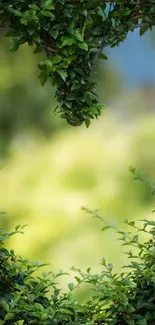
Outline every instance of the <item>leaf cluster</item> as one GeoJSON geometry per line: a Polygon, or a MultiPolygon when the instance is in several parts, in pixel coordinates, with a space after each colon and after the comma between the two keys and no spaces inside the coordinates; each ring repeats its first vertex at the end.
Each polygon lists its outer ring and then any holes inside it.
{"type": "Polygon", "coordinates": [[[95,88],[94,76],[97,58],[107,59],[102,53],[103,47],[108,46],[116,46],[125,39],[129,30],[133,30],[136,27],[141,27],[140,31],[140,35],[153,26],[155,21],[155,0],[143,1],[139,0],[135,1],[129,1],[119,0],[115,1],[99,0],[37,0],[33,1],[27,0],[19,0],[15,1],[5,0],[1,0],[0,5],[0,26],[3,28],[8,28],[7,36],[11,38],[11,45],[10,50],[14,52],[18,49],[20,45],[27,43],[36,47],[34,53],[41,51],[45,52],[47,59],[39,64],[40,72],[39,79],[43,86],[49,78],[56,89],[55,96],[59,104],[55,110],[60,113],[62,118],[66,119],[71,125],[75,126],[80,125],[84,122],[88,128],[91,119],[96,118],[100,115],[103,105],[99,104],[95,88]]]}
{"type": "MultiPolygon", "coordinates": [[[[59,288],[58,277],[65,274],[62,270],[57,273],[49,272],[44,272],[40,277],[37,270],[44,266],[39,262],[32,262],[16,255],[13,250],[6,249],[4,243],[12,235],[23,232],[23,227],[17,226],[13,232],[4,232],[0,229],[0,325],[24,325],[32,324],[36,325],[40,324],[45,325],[60,325],[64,324],[81,325],[101,324],[110,325],[151,325],[155,323],[155,261],[155,221],[142,220],[142,226],[138,227],[134,222],[126,220],[127,226],[132,228],[132,231],[126,232],[120,230],[114,225],[105,225],[102,230],[110,228],[114,229],[122,243],[122,246],[129,247],[127,254],[130,261],[129,265],[123,266],[129,270],[117,275],[113,270],[113,265],[106,262],[104,257],[101,262],[102,270],[99,274],[92,274],[90,267],[84,273],[80,269],[72,268],[75,273],[74,282],[68,283],[68,291],[64,292],[59,288]],[[92,294],[86,302],[82,304],[74,299],[73,292],[84,283],[92,287],[92,294]],[[146,241],[143,243],[141,236],[143,232],[146,236],[146,241]]],[[[95,212],[87,211],[95,217],[103,221],[101,217],[95,212]]]]}

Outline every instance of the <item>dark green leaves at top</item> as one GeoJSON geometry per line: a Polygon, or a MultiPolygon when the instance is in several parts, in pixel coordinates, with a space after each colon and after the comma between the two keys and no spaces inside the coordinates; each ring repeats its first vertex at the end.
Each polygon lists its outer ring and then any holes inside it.
{"type": "Polygon", "coordinates": [[[125,40],[129,31],[133,31],[135,28],[140,27],[139,31],[140,37],[154,25],[155,0],[144,1],[143,7],[141,1],[125,1],[121,0],[115,1],[109,6],[108,2],[101,0],[48,0],[42,1],[38,0],[34,1],[22,0],[13,1],[9,0],[0,0],[0,25],[10,28],[7,34],[11,39],[10,51],[16,52],[20,45],[26,43],[30,46],[35,46],[34,54],[42,50],[46,56],[45,62],[38,65],[41,70],[39,78],[42,86],[50,79],[56,90],[55,96],[58,102],[58,106],[57,111],[73,126],[79,126],[84,122],[87,128],[90,124],[91,119],[97,118],[101,113],[102,104],[99,108],[98,98],[95,94],[95,84],[93,80],[93,75],[95,72],[97,59],[102,59],[107,60],[107,57],[101,52],[106,46],[115,47],[125,40]]]}

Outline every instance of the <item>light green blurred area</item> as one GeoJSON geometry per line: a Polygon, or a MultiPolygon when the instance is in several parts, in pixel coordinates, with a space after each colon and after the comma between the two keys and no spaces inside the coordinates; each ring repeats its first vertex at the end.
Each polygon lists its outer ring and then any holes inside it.
{"type": "Polygon", "coordinates": [[[115,265],[117,272],[125,260],[120,245],[112,231],[101,233],[102,224],[79,209],[84,205],[92,210],[99,209],[106,222],[117,222],[122,228],[125,217],[134,220],[152,217],[151,212],[154,204],[149,190],[146,185],[134,182],[128,170],[131,165],[136,167],[140,170],[148,170],[152,178],[154,177],[155,153],[154,147],[155,139],[155,117],[152,111],[154,99],[153,90],[148,97],[145,90],[132,92],[127,91],[124,95],[120,92],[117,72],[106,73],[105,86],[100,83],[99,88],[110,89],[109,92],[114,99],[110,107],[105,107],[101,118],[91,124],[90,128],[86,130],[85,126],[74,128],[68,126],[53,114],[53,89],[49,84],[42,90],[36,77],[38,73],[37,64],[40,58],[32,55],[32,51],[24,47],[16,54],[8,54],[7,47],[2,39],[3,46],[0,55],[0,66],[1,70],[0,81],[0,114],[1,126],[0,133],[1,153],[10,155],[1,156],[0,185],[0,211],[7,211],[7,215],[1,216],[1,225],[6,229],[11,229],[18,224],[28,224],[24,236],[20,235],[13,237],[9,245],[19,254],[27,258],[52,263],[52,269],[59,269],[68,270],[72,265],[85,269],[90,266],[95,272],[100,269],[99,263],[103,256],[115,265]]]}

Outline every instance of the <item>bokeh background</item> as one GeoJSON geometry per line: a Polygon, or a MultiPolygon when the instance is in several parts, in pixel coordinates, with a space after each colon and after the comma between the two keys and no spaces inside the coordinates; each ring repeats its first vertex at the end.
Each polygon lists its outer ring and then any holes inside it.
{"type": "MultiPolygon", "coordinates": [[[[115,265],[115,269],[119,271],[122,264],[125,260],[120,245],[113,232],[109,231],[105,233],[101,232],[102,224],[80,209],[83,205],[93,210],[99,209],[106,222],[115,222],[124,229],[123,220],[127,218],[134,220],[145,218],[153,218],[151,211],[154,205],[149,188],[144,184],[134,182],[129,170],[129,166],[136,166],[139,171],[147,171],[152,179],[155,178],[155,116],[154,112],[155,92],[155,51],[154,32],[146,34],[143,38],[139,38],[137,29],[134,33],[129,33],[127,40],[117,48],[104,50],[110,60],[100,63],[98,79],[98,90],[101,100],[105,105],[102,116],[98,121],[94,121],[87,130],[85,126],[74,128],[68,125],[53,112],[55,106],[54,91],[50,83],[42,88],[37,77],[39,73],[37,66],[44,55],[33,55],[33,48],[23,47],[14,54],[9,52],[9,42],[1,32],[0,39],[0,205],[0,210],[8,213],[0,216],[2,228],[11,230],[17,225],[28,224],[24,236],[18,235],[11,239],[10,246],[14,248],[17,253],[27,258],[52,263],[49,267],[55,270],[62,269],[67,271],[73,265],[85,270],[89,265],[95,273],[100,269],[100,261],[103,256],[115,265]]],[[[68,277],[62,280],[62,285],[69,281],[68,277]]]]}

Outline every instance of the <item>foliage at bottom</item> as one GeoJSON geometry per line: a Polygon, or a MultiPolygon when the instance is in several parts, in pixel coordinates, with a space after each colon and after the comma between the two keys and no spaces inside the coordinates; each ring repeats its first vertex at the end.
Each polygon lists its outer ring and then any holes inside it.
{"type": "MultiPolygon", "coordinates": [[[[47,273],[43,273],[41,277],[37,274],[38,269],[44,265],[37,262],[35,263],[16,255],[13,250],[9,250],[5,248],[5,242],[10,236],[23,232],[23,227],[17,226],[13,232],[4,232],[0,229],[0,325],[26,325],[30,324],[39,325],[66,325],[89,325],[93,324],[116,325],[151,325],[155,324],[155,239],[155,221],[143,220],[140,228],[133,222],[126,220],[127,227],[131,226],[131,232],[126,233],[118,229],[116,226],[104,225],[103,229],[112,228],[116,231],[123,246],[129,246],[128,257],[130,261],[129,265],[125,266],[129,270],[118,274],[114,274],[112,264],[107,264],[104,258],[101,262],[103,268],[100,274],[92,274],[89,267],[86,272],[73,268],[75,272],[75,282],[68,284],[68,292],[64,292],[60,290],[57,278],[65,273],[61,272],[55,273],[51,272],[47,273]],[[82,283],[88,283],[92,288],[93,293],[86,302],[82,304],[74,299],[72,292],[78,288],[82,283]],[[146,241],[143,244],[143,234],[145,234],[146,241]]],[[[97,218],[102,218],[95,214],[97,218]]]]}

